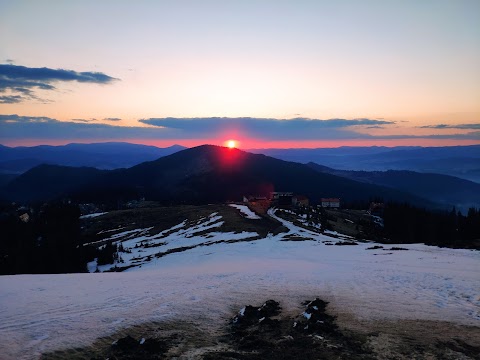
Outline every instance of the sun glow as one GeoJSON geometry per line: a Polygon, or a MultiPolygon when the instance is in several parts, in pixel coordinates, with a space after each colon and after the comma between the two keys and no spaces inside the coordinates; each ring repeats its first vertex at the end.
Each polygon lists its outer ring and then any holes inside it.
{"type": "Polygon", "coordinates": [[[231,149],[236,148],[237,146],[237,142],[234,140],[230,140],[226,141],[226,146],[231,149]]]}

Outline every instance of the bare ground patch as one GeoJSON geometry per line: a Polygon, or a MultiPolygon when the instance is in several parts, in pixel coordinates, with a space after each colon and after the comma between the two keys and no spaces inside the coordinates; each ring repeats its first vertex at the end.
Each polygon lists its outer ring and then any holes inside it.
{"type": "Polygon", "coordinates": [[[216,360],[223,359],[400,359],[440,359],[444,360],[463,359],[480,359],[480,328],[436,321],[399,320],[395,321],[364,321],[345,313],[333,315],[335,309],[319,298],[299,304],[301,311],[289,309],[283,310],[281,304],[273,300],[269,300],[262,304],[246,305],[220,325],[213,325],[207,321],[181,319],[183,320],[143,324],[125,329],[114,334],[100,339],[88,347],[58,351],[42,355],[42,360],[91,359],[205,359],[216,360]]]}

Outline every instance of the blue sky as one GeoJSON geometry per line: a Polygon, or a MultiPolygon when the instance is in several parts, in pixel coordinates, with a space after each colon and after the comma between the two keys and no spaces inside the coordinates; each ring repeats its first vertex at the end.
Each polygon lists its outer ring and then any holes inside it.
{"type": "Polygon", "coordinates": [[[222,142],[227,138],[237,138],[246,145],[305,147],[361,144],[445,144],[480,143],[480,13],[480,1],[231,1],[0,1],[0,115],[0,144],[60,143],[79,141],[125,140],[163,145],[174,143],[193,144],[222,142]],[[52,119],[42,125],[37,122],[41,118],[52,119]]]}

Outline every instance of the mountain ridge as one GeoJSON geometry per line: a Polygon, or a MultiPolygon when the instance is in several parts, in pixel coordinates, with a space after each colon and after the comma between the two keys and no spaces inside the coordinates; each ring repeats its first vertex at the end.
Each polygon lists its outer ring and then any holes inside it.
{"type": "Polygon", "coordinates": [[[89,144],[73,143],[59,146],[43,145],[31,147],[8,147],[4,146],[0,147],[0,173],[20,174],[40,164],[49,164],[80,167],[81,166],[93,167],[101,169],[112,169],[130,167],[139,163],[171,154],[186,148],[179,145],[173,145],[165,148],[121,142],[107,142],[105,143],[93,143],[89,144]]]}
{"type": "Polygon", "coordinates": [[[429,173],[435,173],[453,176],[480,183],[480,145],[470,145],[466,146],[430,147],[396,147],[392,148],[384,147],[350,147],[306,149],[251,149],[255,153],[261,153],[284,160],[304,163],[313,162],[340,170],[371,171],[398,170],[408,170],[429,173]]]}
{"type": "Polygon", "coordinates": [[[321,174],[303,164],[275,159],[262,154],[252,154],[239,150],[210,145],[204,145],[188,149],[152,161],[141,163],[130,168],[113,170],[102,170],[87,168],[74,168],[46,165],[31,170],[15,179],[3,191],[12,199],[26,199],[36,194],[49,194],[50,198],[68,195],[78,200],[108,200],[144,197],[164,201],[209,203],[241,199],[243,195],[256,194],[267,194],[271,191],[290,191],[307,195],[314,201],[318,201],[320,197],[340,197],[347,201],[366,200],[370,197],[379,197],[399,201],[405,201],[428,206],[435,206],[430,202],[413,195],[384,187],[362,183],[329,174],[321,174]],[[53,186],[63,177],[67,179],[74,173],[76,178],[75,187],[59,187],[53,186]],[[32,189],[33,193],[26,193],[25,189],[32,189]]]}
{"type": "Polygon", "coordinates": [[[400,190],[446,205],[455,206],[457,210],[465,212],[471,207],[480,207],[480,184],[467,180],[443,174],[429,173],[422,173],[413,171],[405,170],[369,171],[357,171],[333,169],[329,167],[310,162],[306,165],[317,171],[344,177],[352,180],[394,188],[400,190]]]}

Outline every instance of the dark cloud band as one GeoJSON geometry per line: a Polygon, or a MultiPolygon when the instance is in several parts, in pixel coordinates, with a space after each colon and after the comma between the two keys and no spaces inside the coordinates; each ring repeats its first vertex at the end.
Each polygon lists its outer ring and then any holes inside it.
{"type": "Polygon", "coordinates": [[[40,100],[32,93],[32,89],[51,90],[57,89],[51,83],[62,82],[70,82],[74,81],[84,83],[108,84],[119,79],[116,79],[100,72],[78,72],[71,70],[62,69],[40,68],[32,68],[10,64],[0,64],[0,92],[5,92],[9,90],[10,94],[0,97],[0,103],[16,103],[28,100],[40,100]]]}
{"type": "Polygon", "coordinates": [[[90,120],[78,119],[68,122],[46,117],[33,117],[14,115],[0,115],[0,142],[16,139],[53,139],[70,140],[87,139],[92,141],[99,140],[146,139],[157,139],[161,140],[172,139],[187,139],[210,140],[215,138],[238,135],[242,138],[253,138],[273,141],[280,140],[300,141],[305,140],[335,140],[366,139],[370,140],[422,138],[470,140],[480,140],[480,130],[464,134],[426,135],[419,136],[411,135],[382,135],[376,136],[359,132],[355,130],[359,126],[386,126],[394,123],[386,120],[356,119],[351,120],[343,119],[317,120],[307,119],[294,119],[288,120],[245,118],[194,118],[190,119],[168,118],[142,119],[141,123],[155,125],[150,127],[134,126],[119,126],[113,123],[105,124],[90,120]]]}
{"type": "Polygon", "coordinates": [[[243,117],[235,118],[215,117],[208,118],[152,118],[138,120],[142,123],[167,129],[171,129],[193,135],[194,134],[200,137],[210,135],[219,135],[227,133],[234,133],[247,134],[253,137],[267,139],[285,140],[292,139],[313,139],[330,137],[337,138],[344,138],[349,136],[351,138],[361,138],[370,136],[354,132],[354,127],[359,126],[388,125],[394,124],[394,122],[383,120],[374,120],[365,118],[348,120],[349,119],[330,119],[326,120],[302,118],[286,119],[259,118],[243,117]]]}

